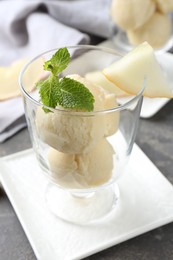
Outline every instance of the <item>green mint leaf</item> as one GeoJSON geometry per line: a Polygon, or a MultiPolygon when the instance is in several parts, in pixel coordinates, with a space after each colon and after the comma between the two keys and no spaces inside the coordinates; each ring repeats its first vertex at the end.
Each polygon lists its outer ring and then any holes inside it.
{"type": "MultiPolygon", "coordinates": [[[[59,88],[59,80],[57,76],[51,75],[49,78],[43,81],[38,82],[36,85],[36,86],[40,88],[39,91],[39,95],[40,93],[41,100],[44,106],[45,105],[54,108],[56,107],[59,102],[61,98],[59,88]]],[[[48,112],[52,112],[48,109],[43,107],[43,109],[46,113],[48,112]]]]}
{"type": "Polygon", "coordinates": [[[59,82],[60,84],[60,96],[59,105],[60,105],[65,108],[76,109],[82,110],[85,111],[92,111],[94,108],[94,98],[91,92],[81,83],[77,81],[70,78],[64,78],[59,82]]]}
{"type": "Polygon", "coordinates": [[[65,48],[61,48],[53,55],[51,59],[45,62],[44,66],[44,70],[47,70],[52,72],[52,74],[56,75],[63,71],[68,65],[70,61],[70,55],[66,47],[65,48]]]}
{"type": "Polygon", "coordinates": [[[70,55],[67,48],[61,48],[53,55],[51,59],[45,62],[44,67],[45,70],[51,71],[52,74],[45,80],[37,82],[35,86],[39,87],[39,92],[41,100],[43,104],[43,109],[46,113],[48,112],[52,112],[51,110],[44,107],[45,106],[49,107],[54,108],[58,105],[63,106],[61,107],[85,111],[92,111],[94,108],[94,98],[91,92],[81,83],[75,80],[68,78],[63,78],[59,80],[58,74],[64,70],[68,65],[70,61],[70,55]]]}

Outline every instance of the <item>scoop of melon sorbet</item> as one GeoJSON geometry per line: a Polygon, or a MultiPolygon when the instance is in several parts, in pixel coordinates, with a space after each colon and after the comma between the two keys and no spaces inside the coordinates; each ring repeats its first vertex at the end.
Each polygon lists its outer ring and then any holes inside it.
{"type": "Polygon", "coordinates": [[[48,158],[49,164],[51,171],[51,175],[54,180],[57,183],[66,187],[67,188],[86,188],[94,186],[100,185],[106,182],[110,179],[112,175],[113,165],[113,157],[114,151],[110,143],[104,137],[89,153],[73,155],[71,154],[62,153],[52,148],[49,149],[48,158]]]}
{"type": "MultiPolygon", "coordinates": [[[[70,111],[65,109],[61,110],[58,109],[53,112],[45,113],[41,107],[38,107],[36,114],[36,125],[38,134],[42,141],[46,143],[55,149],[61,152],[71,154],[76,154],[87,153],[92,150],[95,145],[105,136],[111,135],[117,131],[118,127],[119,120],[119,116],[118,112],[107,114],[99,114],[95,113],[94,115],[86,116],[85,111],[81,116],[81,113],[73,113],[74,111],[70,111]]],[[[92,83],[88,80],[76,74],[67,76],[70,78],[76,80],[85,85],[90,91],[93,95],[95,100],[94,105],[94,111],[98,111],[112,108],[117,106],[115,94],[109,93],[100,86],[96,85],[92,83]]]]}

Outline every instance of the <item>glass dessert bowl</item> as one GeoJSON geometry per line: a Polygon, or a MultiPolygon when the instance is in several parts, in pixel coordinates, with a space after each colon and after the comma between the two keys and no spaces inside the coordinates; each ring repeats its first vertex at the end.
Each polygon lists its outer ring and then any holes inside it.
{"type": "MultiPolygon", "coordinates": [[[[142,102],[142,95],[144,88],[144,79],[141,79],[141,88],[138,95],[128,96],[127,101],[120,105],[118,99],[126,94],[112,85],[107,84],[106,79],[100,78],[100,71],[122,57],[121,55],[113,50],[109,49],[92,46],[78,46],[66,47],[72,59],[67,67],[60,74],[60,83],[65,78],[72,79],[83,84],[92,94],[94,98],[94,104],[92,112],[81,109],[64,108],[58,105],[54,108],[43,104],[40,98],[40,92],[38,87],[34,92],[28,93],[27,79],[29,75],[32,75],[32,67],[35,69],[34,63],[39,61],[40,67],[55,54],[58,49],[48,51],[38,56],[25,66],[20,75],[19,82],[23,94],[26,118],[33,147],[39,163],[42,169],[49,181],[45,194],[47,204],[49,208],[54,214],[62,219],[70,222],[83,224],[97,221],[109,215],[114,211],[119,200],[119,191],[117,182],[126,170],[136,134],[142,102]]],[[[43,75],[46,79],[51,72],[45,73],[43,69],[43,75]]],[[[80,90],[78,94],[80,99],[81,94],[80,90]]]]}

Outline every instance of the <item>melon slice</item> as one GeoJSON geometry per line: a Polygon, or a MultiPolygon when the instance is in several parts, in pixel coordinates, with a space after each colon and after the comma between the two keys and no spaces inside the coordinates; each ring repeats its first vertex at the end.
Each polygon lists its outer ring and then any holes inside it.
{"type": "Polygon", "coordinates": [[[168,13],[173,11],[173,1],[171,0],[155,0],[157,8],[160,12],[164,13],[168,13]]]}
{"type": "Polygon", "coordinates": [[[162,97],[173,98],[173,90],[169,84],[167,79],[155,56],[153,49],[147,42],[144,42],[127,54],[122,58],[103,70],[104,75],[112,82],[124,91],[130,94],[135,95],[139,92],[142,87],[144,83],[144,79],[146,78],[146,86],[143,95],[147,97],[162,97]]]}
{"type": "Polygon", "coordinates": [[[155,12],[151,19],[142,26],[139,28],[135,30],[129,30],[127,33],[128,38],[130,43],[134,45],[137,45],[145,41],[146,41],[154,48],[160,48],[162,47],[167,43],[171,36],[172,30],[172,23],[170,17],[167,15],[162,14],[158,12],[155,12]]]}
{"type": "Polygon", "coordinates": [[[106,90],[111,93],[113,93],[117,96],[119,97],[126,96],[127,94],[127,93],[123,91],[118,87],[106,78],[102,72],[100,71],[92,71],[94,72],[90,72],[85,75],[85,78],[92,82],[93,83],[100,86],[106,90]]]}
{"type": "MultiPolygon", "coordinates": [[[[28,62],[28,59],[21,59],[12,63],[11,66],[5,67],[0,67],[0,100],[4,100],[18,96],[21,94],[18,81],[19,74],[24,65],[28,62]]],[[[29,68],[27,73],[28,73],[27,77],[25,77],[25,81],[27,88],[25,89],[29,92],[32,91],[35,87],[35,82],[37,82],[41,77],[41,76],[43,69],[43,62],[39,59],[33,63],[32,70],[30,69],[29,71],[29,68]]]]}
{"type": "Polygon", "coordinates": [[[112,0],[111,6],[110,9],[110,14],[112,19],[115,23],[117,25],[124,30],[133,30],[138,28],[148,21],[154,13],[155,11],[156,5],[154,1],[152,0],[112,0]]]}

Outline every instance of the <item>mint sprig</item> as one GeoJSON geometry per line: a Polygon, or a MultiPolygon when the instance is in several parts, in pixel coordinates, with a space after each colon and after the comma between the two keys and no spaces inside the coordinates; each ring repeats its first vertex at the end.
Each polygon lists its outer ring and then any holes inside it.
{"type": "Polygon", "coordinates": [[[45,62],[44,66],[44,70],[47,70],[52,72],[52,74],[56,75],[63,71],[68,65],[70,61],[70,55],[67,49],[68,48],[61,48],[53,55],[51,59],[45,62]]]}
{"type": "MultiPolygon", "coordinates": [[[[58,105],[62,106],[64,108],[74,109],[78,110],[87,111],[92,111],[94,108],[94,98],[91,92],[80,82],[70,78],[65,77],[59,80],[58,74],[64,70],[68,65],[70,61],[70,55],[67,48],[61,48],[53,55],[51,59],[45,62],[44,66],[44,70],[51,71],[51,75],[45,80],[39,81],[36,85],[39,89],[40,98],[43,104],[44,105],[49,107],[54,108],[58,105]]],[[[44,107],[42,108],[46,113],[52,111],[44,107]]]]}

